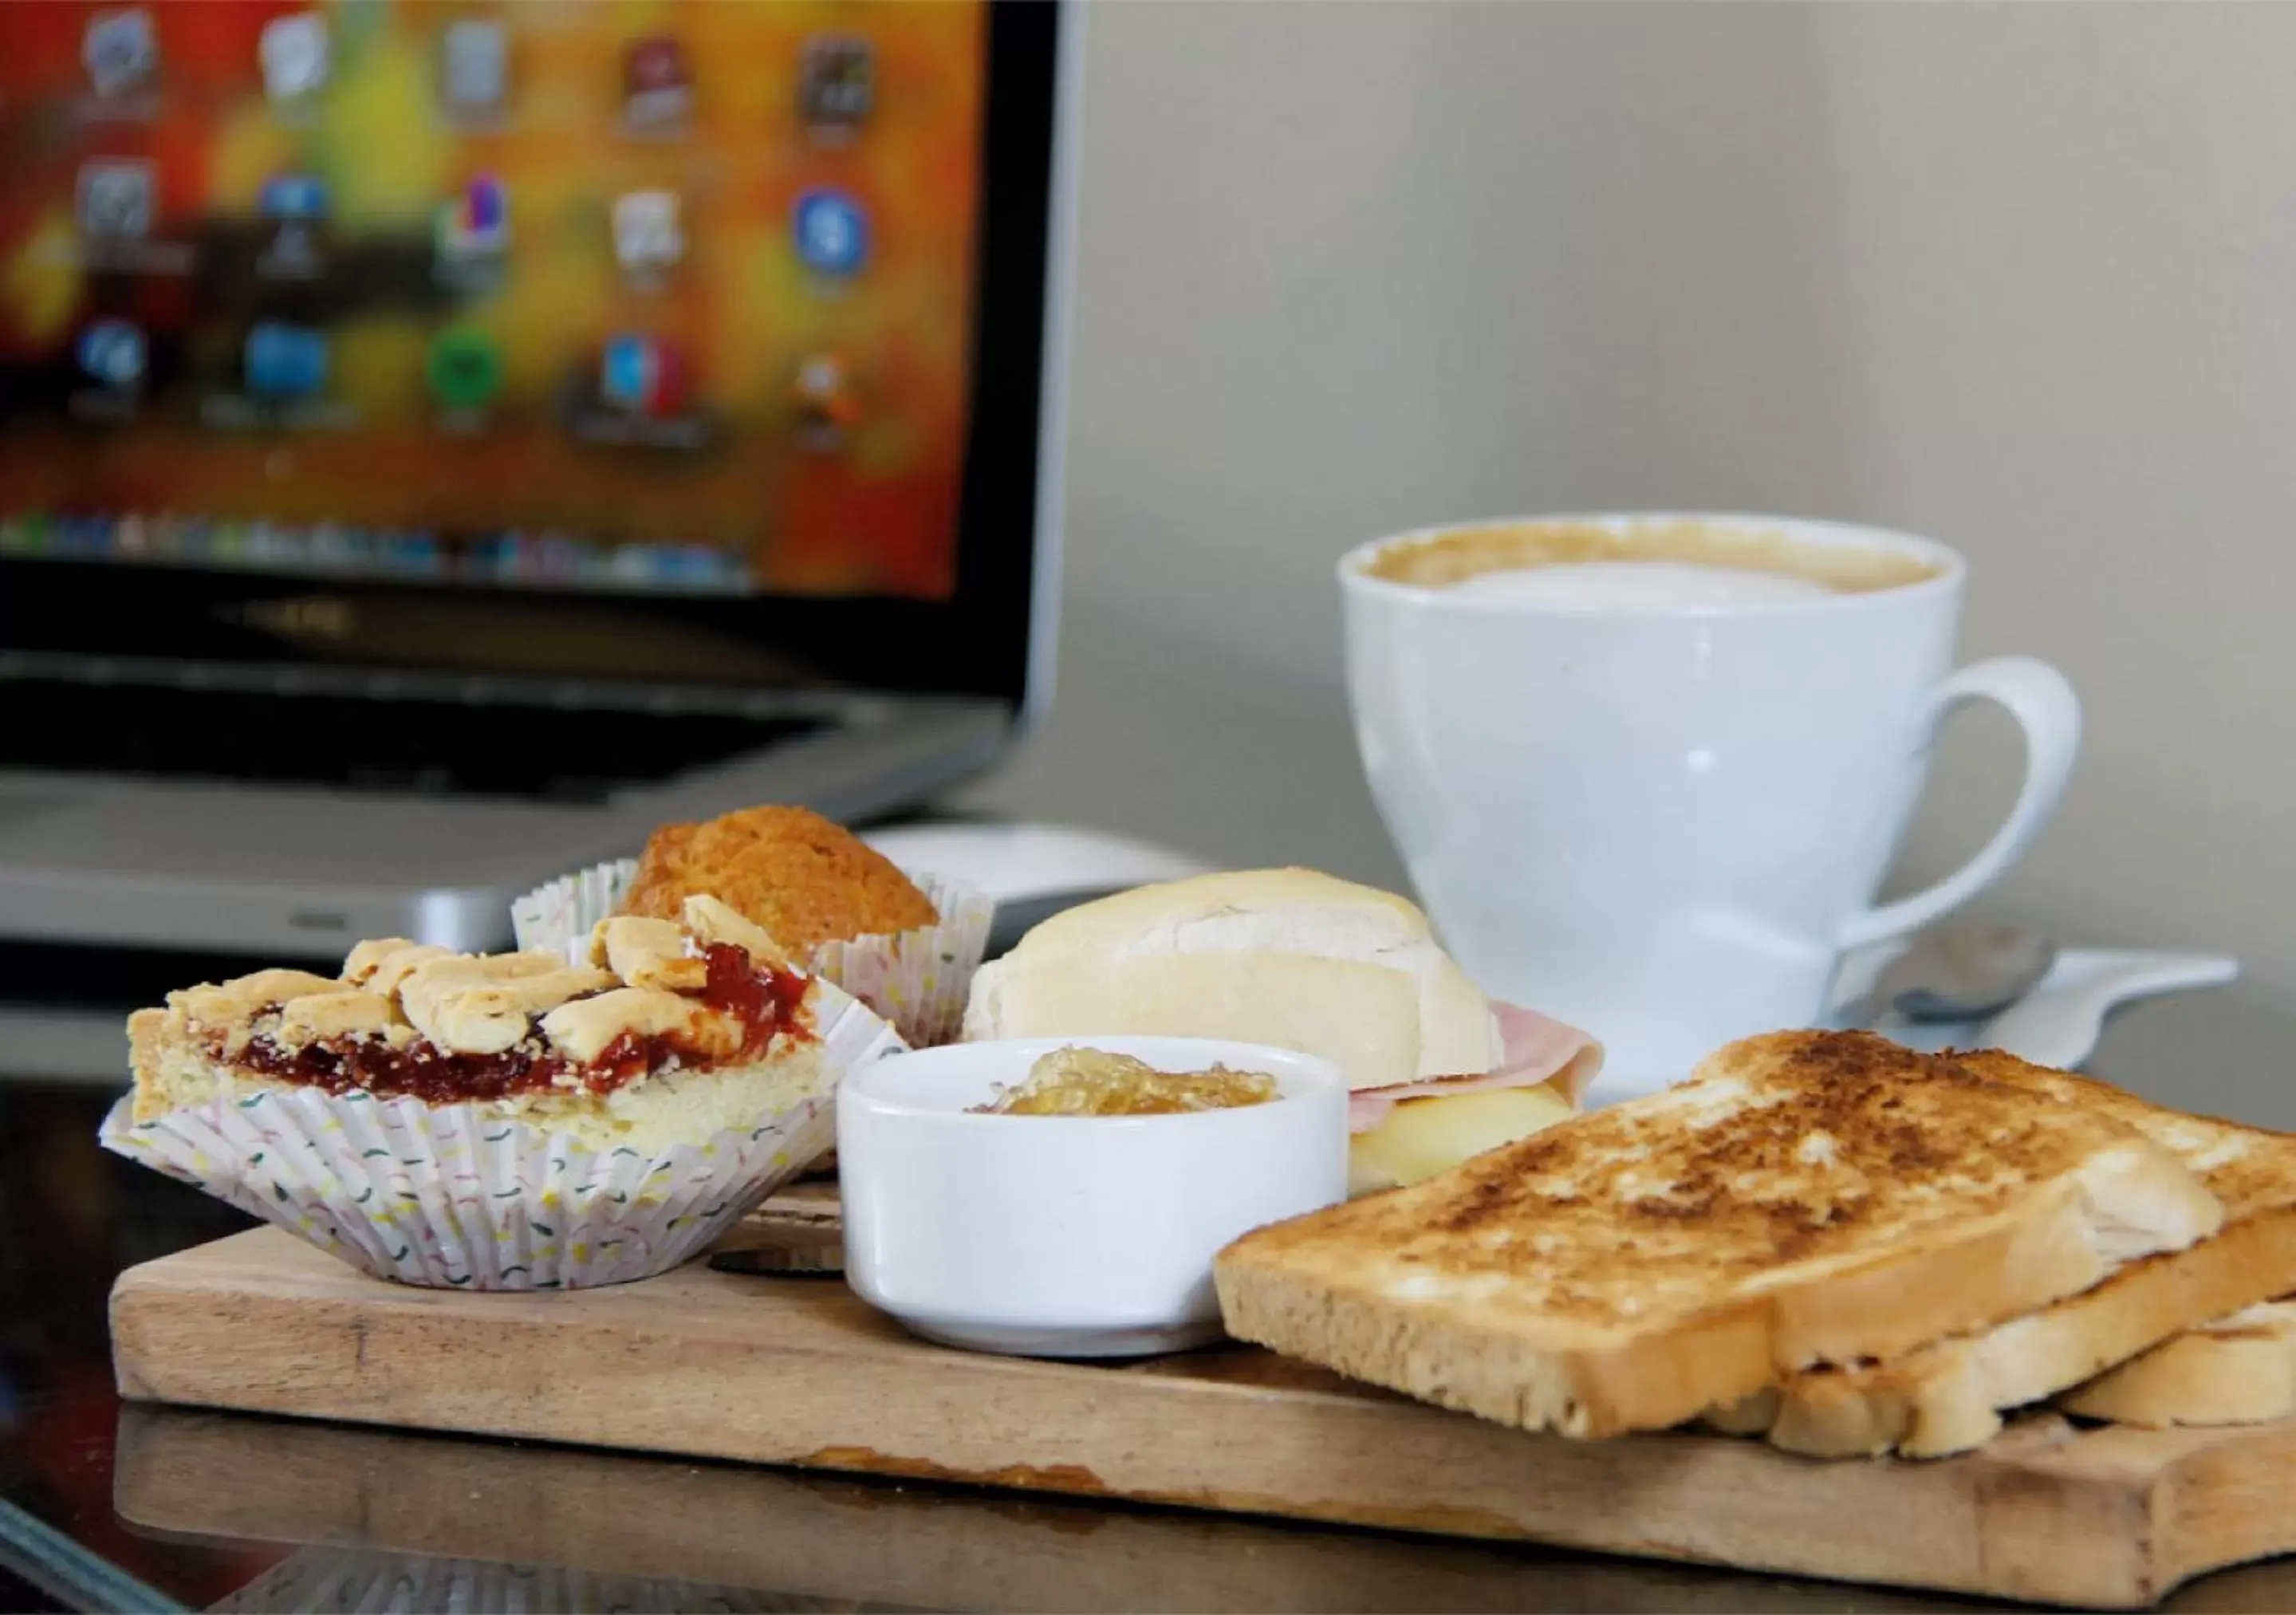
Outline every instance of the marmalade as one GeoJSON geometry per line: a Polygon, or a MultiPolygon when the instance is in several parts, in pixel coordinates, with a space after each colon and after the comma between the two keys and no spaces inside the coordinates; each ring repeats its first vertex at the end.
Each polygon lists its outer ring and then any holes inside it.
{"type": "Polygon", "coordinates": [[[1034,1062],[1025,1081],[972,1110],[976,1113],[1046,1116],[1106,1117],[1185,1113],[1263,1103],[1280,1097],[1275,1078],[1261,1073],[1238,1071],[1218,1065],[1196,1072],[1165,1072],[1129,1055],[1071,1045],[1046,1053],[1034,1062]]]}

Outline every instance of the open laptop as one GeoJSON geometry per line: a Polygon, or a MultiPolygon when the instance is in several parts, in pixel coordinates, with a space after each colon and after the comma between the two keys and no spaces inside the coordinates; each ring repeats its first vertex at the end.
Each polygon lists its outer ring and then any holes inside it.
{"type": "Polygon", "coordinates": [[[742,0],[656,6],[105,1],[17,8],[0,128],[0,939],[324,958],[361,936],[401,935],[473,949],[505,942],[509,899],[554,874],[635,849],[655,824],[774,800],[860,818],[913,802],[993,760],[1049,696],[1073,18],[1054,5],[981,0],[794,6],[742,0]]]}

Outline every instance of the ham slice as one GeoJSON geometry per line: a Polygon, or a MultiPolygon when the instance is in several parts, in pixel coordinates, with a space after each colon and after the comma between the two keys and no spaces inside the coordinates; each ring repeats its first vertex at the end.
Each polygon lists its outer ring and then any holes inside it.
{"type": "Polygon", "coordinates": [[[1477,1092],[1533,1086],[1550,1081],[1574,1108],[1602,1064],[1603,1048],[1588,1034],[1536,1012],[1511,1004],[1493,1003],[1503,1045],[1499,1064],[1489,1072],[1435,1078],[1354,1092],[1349,1098],[1350,1132],[1366,1132],[1384,1123],[1396,1103],[1407,1099],[1451,1096],[1477,1092]]]}

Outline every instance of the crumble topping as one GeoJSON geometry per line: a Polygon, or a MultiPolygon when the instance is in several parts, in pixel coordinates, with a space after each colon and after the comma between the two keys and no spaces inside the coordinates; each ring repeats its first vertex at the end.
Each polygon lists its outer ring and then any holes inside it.
{"type": "Polygon", "coordinates": [[[680,913],[684,929],[708,942],[732,946],[786,968],[794,968],[790,953],[765,929],[716,898],[705,894],[686,898],[680,913]]]}
{"type": "Polygon", "coordinates": [[[530,1021],[577,997],[620,986],[613,973],[593,968],[572,968],[547,955],[515,954],[496,957],[452,956],[422,962],[399,983],[398,1000],[405,1015],[422,1035],[442,1048],[456,1053],[496,1053],[512,1047],[529,1034],[530,1021]]]}
{"type": "Polygon", "coordinates": [[[395,1028],[406,1027],[390,998],[380,994],[354,989],[308,995],[290,1000],[282,1004],[276,1037],[283,1046],[299,1046],[331,1037],[388,1036],[395,1028]]]}
{"type": "MultiPolygon", "coordinates": [[[[631,986],[678,992],[697,991],[706,984],[706,966],[702,959],[686,953],[686,933],[673,921],[616,915],[594,927],[590,946],[590,961],[594,965],[602,965],[631,986]]],[[[750,950],[753,956],[771,957],[755,947],[750,950]]]]}
{"type": "Polygon", "coordinates": [[[664,1070],[757,1059],[776,1037],[813,1036],[804,1003],[810,984],[768,935],[709,898],[689,900],[686,923],[624,916],[603,922],[591,935],[585,965],[541,951],[473,956],[396,938],[360,943],[350,951],[339,980],[295,970],[270,970],[169,995],[166,1019],[217,1058],[268,1076],[345,1092],[353,1088],[448,1103],[545,1089],[603,1093],[664,1070]]]}
{"type": "Polygon", "coordinates": [[[698,1001],[658,989],[633,986],[617,988],[593,997],[566,1003],[542,1018],[541,1030],[566,1057],[584,1064],[598,1061],[620,1037],[653,1037],[695,1029],[702,1007],[698,1001]]]}
{"type": "Polygon", "coordinates": [[[406,976],[425,961],[454,956],[449,949],[439,946],[414,944],[400,938],[358,943],[347,957],[343,973],[347,982],[385,996],[393,993],[406,976]]]}

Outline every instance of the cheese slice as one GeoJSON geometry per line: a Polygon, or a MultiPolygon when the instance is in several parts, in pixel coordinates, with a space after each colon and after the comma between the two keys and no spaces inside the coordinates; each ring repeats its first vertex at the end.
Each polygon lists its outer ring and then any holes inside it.
{"type": "Polygon", "coordinates": [[[1536,1086],[1485,1090],[1449,1096],[1407,1099],[1396,1103],[1378,1126],[1351,1137],[1349,1193],[1358,1194],[1408,1185],[1447,1170],[1471,1158],[1530,1135],[1576,1115],[1572,1103],[1549,1082],[1536,1086]]]}

